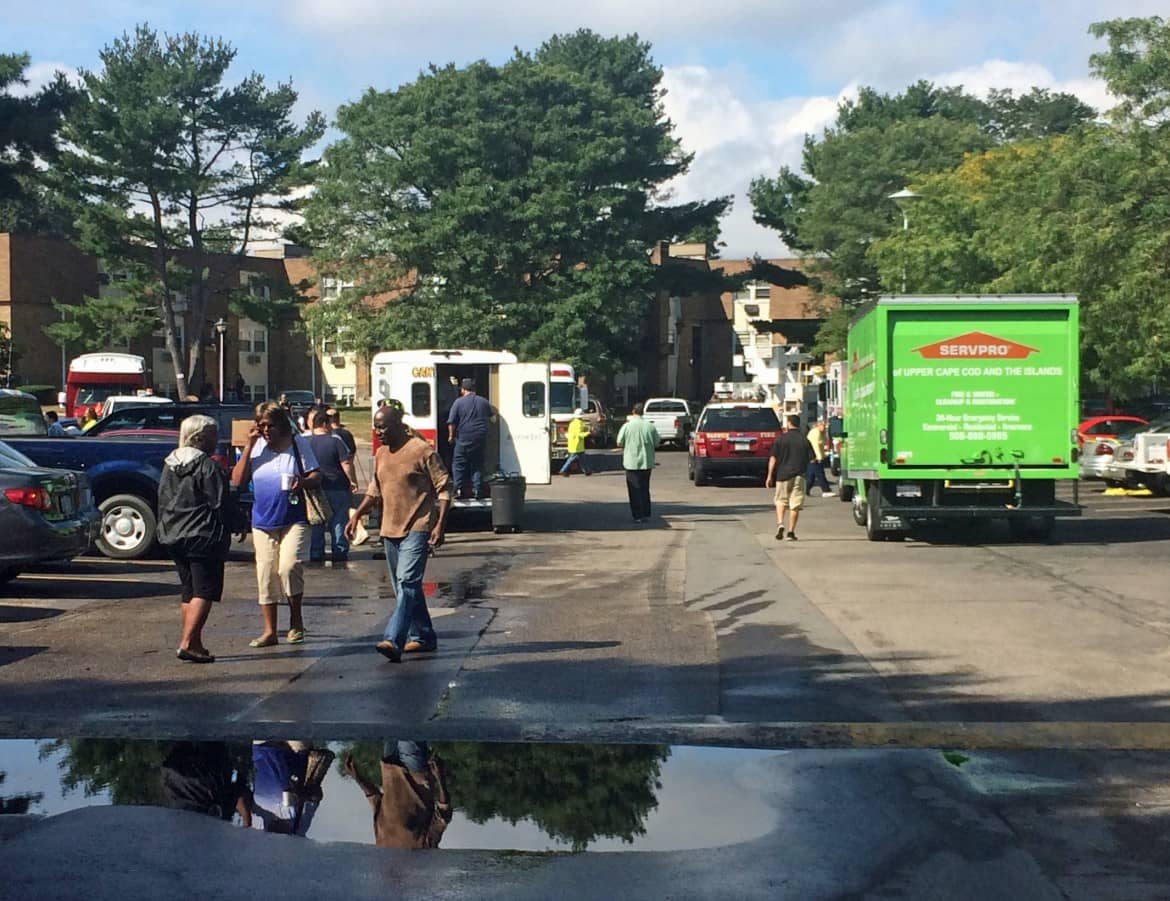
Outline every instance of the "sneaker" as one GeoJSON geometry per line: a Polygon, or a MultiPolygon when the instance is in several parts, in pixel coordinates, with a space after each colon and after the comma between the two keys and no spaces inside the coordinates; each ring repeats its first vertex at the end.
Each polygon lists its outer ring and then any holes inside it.
{"type": "Polygon", "coordinates": [[[401,662],[401,652],[393,642],[386,640],[381,640],[375,646],[378,653],[385,657],[393,663],[397,663],[401,662]]]}
{"type": "Polygon", "coordinates": [[[789,532],[786,538],[790,541],[798,541],[797,535],[793,532],[789,532]]]}
{"type": "Polygon", "coordinates": [[[402,651],[404,654],[417,653],[427,653],[437,651],[437,643],[427,645],[416,639],[410,639],[404,645],[402,651]]]}
{"type": "Polygon", "coordinates": [[[832,497],[836,496],[835,492],[831,491],[823,491],[821,497],[832,497]]]}
{"type": "Polygon", "coordinates": [[[783,525],[777,527],[775,535],[776,540],[783,540],[785,536],[785,529],[783,525]]]}
{"type": "Polygon", "coordinates": [[[570,472],[562,472],[559,474],[566,478],[570,477],[570,472]]]}

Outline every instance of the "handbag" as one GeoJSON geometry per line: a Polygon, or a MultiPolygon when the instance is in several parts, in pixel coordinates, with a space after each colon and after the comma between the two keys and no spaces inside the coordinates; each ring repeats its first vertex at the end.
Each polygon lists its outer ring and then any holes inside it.
{"type": "MultiPolygon", "coordinates": [[[[307,520],[309,524],[314,526],[327,524],[333,518],[333,512],[327,497],[322,488],[307,488],[302,485],[300,493],[305,503],[307,520]]],[[[295,434],[292,439],[292,447],[297,467],[301,480],[303,480],[305,473],[295,434]]]]}

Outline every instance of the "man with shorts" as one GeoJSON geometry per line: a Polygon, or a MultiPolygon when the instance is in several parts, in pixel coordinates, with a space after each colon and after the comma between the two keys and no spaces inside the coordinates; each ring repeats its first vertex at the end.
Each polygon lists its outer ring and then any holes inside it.
{"type": "Polygon", "coordinates": [[[795,531],[799,512],[802,507],[805,493],[804,476],[813,455],[812,448],[805,436],[801,433],[799,416],[790,415],[786,417],[787,428],[774,442],[769,461],[765,486],[775,488],[774,500],[777,516],[776,540],[785,539],[785,510],[788,510],[787,538],[792,541],[798,540],[795,531]]]}

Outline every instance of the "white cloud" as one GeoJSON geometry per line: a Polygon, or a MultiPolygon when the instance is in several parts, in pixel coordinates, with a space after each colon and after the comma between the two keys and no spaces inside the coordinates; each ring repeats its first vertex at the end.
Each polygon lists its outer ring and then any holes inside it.
{"type": "Polygon", "coordinates": [[[14,85],[9,92],[14,96],[28,96],[38,92],[54,80],[58,71],[63,72],[68,80],[76,84],[81,83],[78,71],[75,67],[59,62],[53,62],[38,61],[30,64],[24,71],[24,78],[29,82],[25,85],[14,85]]]}
{"type": "Polygon", "coordinates": [[[731,259],[758,254],[774,257],[788,254],[777,233],[754,223],[746,191],[753,177],[774,175],[783,164],[798,168],[805,133],[817,133],[835,118],[838,103],[852,88],[837,97],[790,98],[780,101],[753,97],[748,76],[735,70],[717,70],[692,65],[665,68],[663,84],[666,89],[664,107],[684,148],[696,155],[690,171],[670,185],[674,199],[684,202],[733,194],[734,208],[722,222],[723,255],[731,259]]]}
{"type": "Polygon", "coordinates": [[[1012,89],[1017,95],[1029,92],[1033,86],[1051,91],[1071,93],[1101,113],[1105,112],[1116,102],[1102,81],[1091,77],[1075,78],[1062,81],[1056,78],[1047,67],[1038,63],[1013,62],[997,59],[991,59],[976,65],[931,76],[930,80],[939,85],[961,86],[970,93],[984,97],[993,89],[1012,89]]]}

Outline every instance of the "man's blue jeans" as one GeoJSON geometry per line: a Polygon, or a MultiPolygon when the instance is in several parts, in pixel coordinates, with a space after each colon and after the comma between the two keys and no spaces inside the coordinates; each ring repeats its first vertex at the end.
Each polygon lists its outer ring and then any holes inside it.
{"type": "Polygon", "coordinates": [[[427,742],[386,740],[383,744],[383,762],[401,765],[413,773],[427,772],[430,750],[427,742]]]}
{"type": "Polygon", "coordinates": [[[586,456],[584,452],[574,453],[570,453],[566,459],[564,464],[559,472],[563,474],[568,472],[573,462],[576,460],[583,474],[589,474],[590,470],[586,463],[586,456]]]}
{"type": "Polygon", "coordinates": [[[457,440],[454,449],[452,467],[455,497],[462,496],[463,492],[465,479],[469,476],[472,483],[472,490],[475,497],[480,497],[482,488],[482,472],[484,461],[485,440],[464,443],[457,440]]]}
{"type": "Polygon", "coordinates": [[[401,538],[383,538],[383,546],[391,582],[396,598],[395,608],[386,626],[383,637],[402,650],[408,640],[417,640],[428,648],[436,645],[437,641],[426,603],[422,585],[428,553],[429,532],[414,531],[401,538]]]}
{"type": "Polygon", "coordinates": [[[325,493],[334,514],[328,523],[311,527],[309,559],[314,562],[324,560],[325,532],[328,531],[331,539],[332,553],[334,561],[347,559],[349,551],[349,544],[343,532],[347,523],[352,499],[352,493],[346,489],[325,489],[325,493]]]}
{"type": "Polygon", "coordinates": [[[823,461],[812,460],[809,464],[806,473],[806,484],[809,491],[815,487],[820,487],[823,493],[832,490],[826,476],[823,461]]]}

